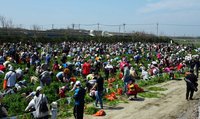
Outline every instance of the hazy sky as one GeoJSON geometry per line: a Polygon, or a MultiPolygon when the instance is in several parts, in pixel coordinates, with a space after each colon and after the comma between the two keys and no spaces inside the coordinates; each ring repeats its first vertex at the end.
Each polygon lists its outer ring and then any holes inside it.
{"type": "MultiPolygon", "coordinates": [[[[40,25],[44,29],[51,28],[53,23],[55,28],[63,28],[72,27],[71,23],[72,24],[80,24],[81,28],[97,30],[97,23],[101,23],[99,29],[102,30],[114,31],[119,32],[117,31],[124,32],[124,27],[115,26],[104,26],[107,25],[122,25],[124,22],[126,25],[125,30],[127,32],[140,31],[157,34],[157,27],[156,23],[158,23],[158,33],[161,35],[179,35],[200,36],[200,0],[0,0],[0,15],[12,20],[15,25],[20,25],[20,23],[22,27],[30,28],[34,24],[40,25]]],[[[78,25],[75,25],[75,28],[78,28],[78,25]]]]}

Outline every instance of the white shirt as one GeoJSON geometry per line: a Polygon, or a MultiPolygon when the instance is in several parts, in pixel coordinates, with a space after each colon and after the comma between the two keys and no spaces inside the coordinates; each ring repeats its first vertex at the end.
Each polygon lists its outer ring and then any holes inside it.
{"type": "Polygon", "coordinates": [[[32,99],[29,103],[25,110],[26,111],[28,111],[30,108],[35,106],[34,99],[32,99]]]}
{"type": "Polygon", "coordinates": [[[41,94],[37,97],[38,96],[34,96],[33,101],[34,99],[34,106],[36,110],[33,114],[35,118],[40,118],[48,115],[50,113],[48,111],[43,113],[39,111],[39,106],[42,99],[43,97],[44,99],[47,103],[48,104],[47,98],[46,98],[45,94],[41,94]]]}
{"type": "Polygon", "coordinates": [[[7,85],[8,87],[12,87],[15,86],[16,80],[16,73],[12,71],[8,71],[10,72],[7,72],[4,78],[4,80],[7,80],[7,85]]]}
{"type": "Polygon", "coordinates": [[[149,77],[149,75],[147,71],[143,70],[142,71],[142,76],[144,80],[147,80],[149,77]]]}
{"type": "Polygon", "coordinates": [[[113,66],[110,64],[108,64],[104,67],[107,69],[113,69],[113,66]]]}
{"type": "Polygon", "coordinates": [[[64,73],[62,72],[58,72],[56,75],[57,78],[61,78],[64,77],[64,73]]]}

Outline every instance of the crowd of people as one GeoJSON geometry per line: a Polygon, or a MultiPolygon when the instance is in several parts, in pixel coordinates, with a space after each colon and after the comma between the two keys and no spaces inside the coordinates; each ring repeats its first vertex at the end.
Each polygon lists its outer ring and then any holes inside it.
{"type": "MultiPolygon", "coordinates": [[[[95,96],[94,106],[102,109],[104,108],[102,99],[105,92],[104,81],[116,76],[119,71],[119,77],[123,83],[123,94],[128,96],[133,95],[137,98],[136,84],[137,80],[152,80],[150,79],[163,73],[169,74],[169,78],[174,79],[174,72],[184,73],[185,69],[195,70],[198,79],[198,72],[200,65],[198,51],[195,56],[193,47],[182,45],[163,43],[139,43],[141,42],[133,43],[125,43],[121,42],[109,44],[105,43],[90,42],[86,43],[82,42],[64,42],[55,44],[47,43],[49,44],[35,43],[29,43],[3,43],[0,47],[0,75],[4,76],[3,83],[3,90],[1,90],[0,98],[0,109],[3,110],[2,118],[8,116],[8,113],[5,108],[1,105],[1,101],[3,97],[16,93],[23,88],[25,88],[30,84],[40,83],[36,90],[25,95],[25,98],[30,99],[30,102],[25,111],[34,110],[33,117],[39,119],[46,119],[49,115],[49,110],[47,106],[48,102],[48,98],[43,93],[43,87],[48,86],[53,82],[55,76],[55,81],[62,82],[63,86],[59,88],[58,94],[60,98],[65,98],[66,91],[70,91],[74,92],[75,105],[74,108],[74,117],[77,119],[83,119],[84,101],[84,95],[89,92],[90,96],[95,96]],[[24,79],[24,75],[30,73],[30,68],[34,68],[35,73],[29,76],[30,79],[24,79]],[[15,64],[22,64],[26,66],[25,68],[17,68],[16,70],[15,64]],[[77,80],[77,77],[81,77],[83,80],[77,80]],[[97,106],[99,102],[100,106],[97,106]]],[[[55,101],[51,104],[53,109],[52,114],[52,118],[56,118],[57,110],[56,112],[57,105],[55,101]]],[[[189,87],[186,98],[188,99],[189,91],[189,87]]],[[[192,99],[193,91],[190,97],[192,99]]],[[[185,78],[190,79],[191,76],[185,78]]]]}

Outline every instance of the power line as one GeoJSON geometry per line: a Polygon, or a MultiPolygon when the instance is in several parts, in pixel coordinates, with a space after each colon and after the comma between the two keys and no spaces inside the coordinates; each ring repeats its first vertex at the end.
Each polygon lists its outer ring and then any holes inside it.
{"type": "Polygon", "coordinates": [[[200,25],[195,24],[197,25],[193,24],[160,24],[160,25],[173,26],[191,26],[200,27],[200,25]]]}
{"type": "Polygon", "coordinates": [[[115,27],[122,26],[120,25],[114,24],[116,25],[110,24],[101,24],[99,25],[111,27],[115,27]]]}
{"type": "Polygon", "coordinates": [[[96,26],[98,24],[81,24],[79,25],[86,26],[96,26]]]}
{"type": "MultiPolygon", "coordinates": [[[[167,32],[171,33],[170,32],[169,30],[164,31],[166,30],[164,29],[167,25],[171,29],[180,27],[179,28],[185,30],[184,32],[186,33],[187,28],[192,28],[199,31],[194,31],[199,33],[200,29],[199,30],[196,28],[200,28],[200,24],[187,24],[169,23],[137,23],[133,24],[129,23],[117,24],[103,24],[99,23],[89,24],[77,24],[71,23],[73,24],[45,24],[41,25],[33,24],[33,25],[21,24],[13,25],[12,29],[13,28],[20,28],[30,30],[32,30],[34,25],[38,26],[39,29],[40,27],[40,30],[44,30],[59,29],[67,29],[67,27],[70,28],[72,27],[74,29],[84,29],[86,30],[91,29],[95,29],[99,31],[101,29],[102,31],[107,30],[105,31],[110,30],[112,33],[113,31],[125,34],[127,31],[127,33],[134,30],[135,31],[141,31],[142,28],[144,31],[156,34],[157,35],[163,35],[161,34],[167,32]]],[[[178,29],[176,31],[178,34],[185,34],[183,33],[179,33],[178,29]]]]}
{"type": "Polygon", "coordinates": [[[141,25],[156,25],[152,23],[148,24],[125,24],[129,26],[139,25],[143,26],[141,25]]]}

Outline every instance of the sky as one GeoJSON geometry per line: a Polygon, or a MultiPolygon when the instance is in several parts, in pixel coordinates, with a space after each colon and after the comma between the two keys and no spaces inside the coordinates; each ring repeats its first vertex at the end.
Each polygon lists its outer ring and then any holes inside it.
{"type": "Polygon", "coordinates": [[[75,24],[75,29],[81,28],[86,29],[94,30],[98,30],[98,22],[99,24],[99,30],[111,31],[118,32],[133,32],[142,31],[146,32],[160,35],[181,36],[200,36],[200,0],[0,0],[0,16],[3,16],[7,19],[12,19],[14,26],[20,26],[24,28],[32,28],[33,25],[37,25],[41,27],[41,29],[60,28],[72,28],[72,24],[75,24]],[[125,24],[125,29],[123,25],[123,24],[125,24]]]}

